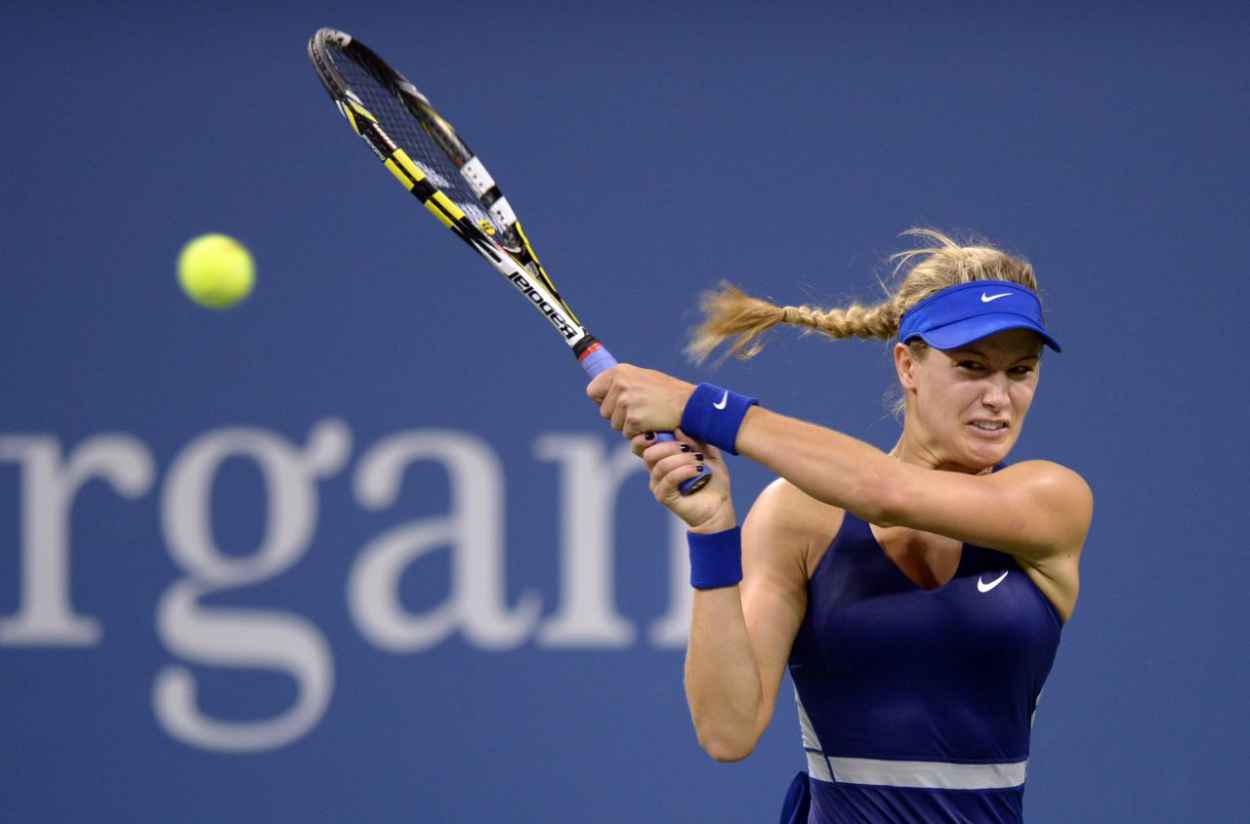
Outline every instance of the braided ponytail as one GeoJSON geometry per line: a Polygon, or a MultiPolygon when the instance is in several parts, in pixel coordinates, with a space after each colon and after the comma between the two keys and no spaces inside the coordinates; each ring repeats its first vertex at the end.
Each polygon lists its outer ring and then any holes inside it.
{"type": "Polygon", "coordinates": [[[796,306],[780,306],[749,295],[724,280],[716,291],[703,294],[701,305],[705,319],[694,331],[686,352],[696,362],[703,362],[722,342],[733,339],[725,355],[747,360],[762,351],[764,334],[779,324],[802,327],[805,333],[816,332],[833,339],[858,338],[889,340],[897,334],[901,318],[910,308],[927,297],[947,287],[980,280],[1007,280],[1037,291],[1036,279],[1029,263],[985,244],[962,246],[944,234],[933,229],[914,228],[902,234],[931,240],[938,245],[906,250],[891,256],[899,283],[884,301],[868,307],[854,302],[848,306],[822,309],[804,304],[796,306]]]}

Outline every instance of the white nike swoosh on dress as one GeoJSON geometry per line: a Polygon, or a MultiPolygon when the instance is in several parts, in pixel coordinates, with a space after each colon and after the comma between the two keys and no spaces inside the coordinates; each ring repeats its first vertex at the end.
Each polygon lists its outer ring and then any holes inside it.
{"type": "Polygon", "coordinates": [[[723,410],[726,408],[728,396],[729,392],[726,390],[722,398],[719,402],[714,402],[713,405],[717,410],[723,410]]]}
{"type": "Polygon", "coordinates": [[[988,303],[1001,298],[1009,296],[1013,293],[1008,292],[992,295],[988,295],[983,291],[980,296],[981,303],[988,303]]]}
{"type": "Polygon", "coordinates": [[[982,579],[980,575],[976,576],[976,590],[980,593],[986,593],[1000,584],[1001,584],[1011,570],[1009,568],[1008,573],[1001,574],[987,585],[982,579]]]}

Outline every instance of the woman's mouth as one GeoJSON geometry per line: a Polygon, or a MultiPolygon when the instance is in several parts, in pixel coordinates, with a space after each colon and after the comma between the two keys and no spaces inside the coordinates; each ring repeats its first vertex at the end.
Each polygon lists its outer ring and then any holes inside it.
{"type": "Polygon", "coordinates": [[[1005,435],[1009,428],[1008,422],[996,420],[976,420],[967,424],[981,437],[997,438],[1005,435]]]}

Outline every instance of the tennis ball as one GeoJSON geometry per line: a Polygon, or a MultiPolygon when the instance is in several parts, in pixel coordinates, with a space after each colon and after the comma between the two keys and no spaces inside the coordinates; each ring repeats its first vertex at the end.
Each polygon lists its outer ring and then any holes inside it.
{"type": "Polygon", "coordinates": [[[236,240],[223,234],[206,234],[194,238],[185,245],[179,255],[177,263],[178,279],[183,289],[192,300],[205,307],[220,309],[231,307],[250,295],[254,282],[254,262],[248,250],[236,240]]]}

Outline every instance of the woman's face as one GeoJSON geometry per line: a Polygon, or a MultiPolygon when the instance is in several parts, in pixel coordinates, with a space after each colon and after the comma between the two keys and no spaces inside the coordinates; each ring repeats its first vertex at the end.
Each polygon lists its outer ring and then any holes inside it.
{"type": "Polygon", "coordinates": [[[984,338],[956,350],[925,349],[919,356],[901,342],[895,349],[895,363],[907,400],[906,431],[914,438],[913,443],[935,461],[937,467],[978,471],[1002,462],[1016,442],[1037,387],[1042,341],[1033,331],[1015,328],[984,338]]]}

